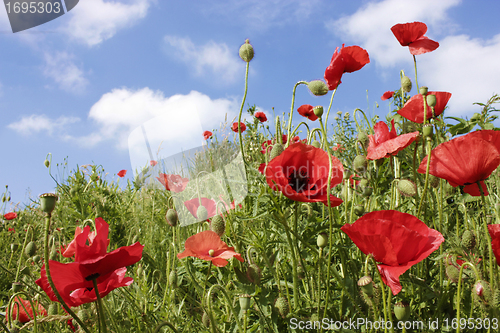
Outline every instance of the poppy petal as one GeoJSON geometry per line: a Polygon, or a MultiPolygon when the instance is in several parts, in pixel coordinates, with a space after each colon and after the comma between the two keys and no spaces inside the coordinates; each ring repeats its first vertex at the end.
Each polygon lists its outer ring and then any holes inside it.
{"type": "Polygon", "coordinates": [[[426,53],[433,51],[439,47],[439,43],[426,37],[422,37],[409,45],[409,50],[412,55],[418,55],[426,53]]]}

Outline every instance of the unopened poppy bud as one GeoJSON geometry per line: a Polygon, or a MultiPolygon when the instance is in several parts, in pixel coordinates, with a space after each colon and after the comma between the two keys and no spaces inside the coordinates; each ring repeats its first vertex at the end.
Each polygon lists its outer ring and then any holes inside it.
{"type": "Polygon", "coordinates": [[[3,195],[2,198],[2,202],[6,202],[6,200],[7,200],[5,195],[3,195]]]}
{"type": "Polygon", "coordinates": [[[437,188],[439,185],[440,178],[436,177],[436,176],[429,174],[429,180],[430,184],[433,188],[437,188]]]}
{"type": "Polygon", "coordinates": [[[458,268],[453,265],[447,265],[445,271],[448,278],[451,282],[458,283],[460,273],[458,268]]]}
{"type": "Polygon", "coordinates": [[[284,318],[288,315],[289,311],[289,305],[288,301],[285,297],[281,296],[282,297],[278,297],[275,302],[275,306],[277,309],[279,314],[284,318]]]}
{"type": "Polygon", "coordinates": [[[249,281],[257,285],[260,284],[261,278],[261,270],[258,265],[254,264],[252,264],[248,266],[247,271],[247,277],[249,281]]]}
{"type": "Polygon", "coordinates": [[[482,305],[488,305],[492,300],[493,295],[490,287],[489,283],[483,280],[479,280],[473,285],[474,299],[475,301],[482,305]]]}
{"type": "Polygon", "coordinates": [[[16,243],[12,243],[11,245],[10,243],[11,251],[11,252],[15,252],[18,248],[19,245],[16,243]]]}
{"type": "Polygon", "coordinates": [[[53,248],[50,252],[49,257],[50,260],[56,260],[57,258],[57,251],[54,249],[53,248]]]}
{"type": "Polygon", "coordinates": [[[357,155],[354,160],[353,163],[353,168],[356,172],[360,173],[364,173],[366,170],[368,166],[368,161],[364,155],[357,155]]]}
{"type": "Polygon", "coordinates": [[[20,292],[22,288],[22,284],[18,282],[14,282],[13,284],[12,282],[12,291],[15,293],[20,292]]]}
{"type": "Polygon", "coordinates": [[[365,211],[365,209],[363,205],[358,205],[354,207],[354,212],[358,217],[359,215],[359,217],[363,215],[365,211]]]}
{"type": "Polygon", "coordinates": [[[250,44],[248,39],[246,39],[245,43],[241,46],[239,50],[239,54],[240,58],[246,62],[250,62],[253,58],[254,56],[254,50],[252,45],[250,44]]]}
{"type": "Polygon", "coordinates": [[[317,245],[319,248],[323,248],[327,246],[328,244],[328,235],[326,233],[322,233],[318,235],[317,240],[317,245]]]}
{"type": "Polygon", "coordinates": [[[315,140],[311,143],[312,146],[316,148],[320,148],[321,144],[319,141],[315,140]]]}
{"type": "Polygon", "coordinates": [[[197,216],[199,220],[203,221],[207,219],[208,217],[208,212],[206,208],[204,206],[200,205],[197,210],[197,216]]]}
{"type": "Polygon", "coordinates": [[[240,295],[239,299],[240,307],[242,311],[246,311],[249,309],[250,305],[250,299],[251,301],[250,295],[246,294],[242,295],[240,295]]]}
{"type": "Polygon", "coordinates": [[[271,152],[270,156],[270,160],[272,160],[276,157],[280,155],[284,150],[284,146],[282,144],[278,143],[277,143],[275,144],[274,144],[272,149],[271,152]]]}
{"type": "Polygon", "coordinates": [[[417,188],[415,183],[409,180],[403,179],[398,182],[397,187],[398,191],[403,195],[408,197],[412,197],[416,195],[417,192],[417,188]]]}
{"type": "Polygon", "coordinates": [[[30,241],[27,245],[25,249],[25,252],[26,256],[31,257],[36,253],[36,244],[32,241],[30,241]]]}
{"type": "Polygon", "coordinates": [[[424,96],[426,96],[428,92],[428,87],[425,86],[421,86],[419,90],[419,93],[424,96]]]}
{"type": "Polygon", "coordinates": [[[358,140],[365,149],[368,147],[369,142],[369,138],[366,132],[362,131],[360,133],[359,131],[357,138],[358,140]]]}
{"type": "Polygon", "coordinates": [[[49,316],[53,316],[58,314],[58,310],[57,305],[56,303],[51,303],[49,306],[48,310],[48,314],[49,316]]]}
{"type": "Polygon", "coordinates": [[[43,211],[48,214],[51,214],[55,207],[58,197],[56,194],[50,193],[46,193],[41,195],[40,196],[40,204],[42,211],[43,211]]]}
{"type": "Polygon", "coordinates": [[[30,275],[30,271],[29,267],[23,267],[25,268],[21,269],[20,273],[23,275],[31,276],[30,275]]]}
{"type": "Polygon", "coordinates": [[[409,303],[405,302],[406,301],[403,301],[395,303],[394,307],[394,311],[396,318],[400,321],[406,321],[409,319],[410,313],[410,308],[409,303]]]}
{"type": "Polygon", "coordinates": [[[45,159],[44,164],[46,167],[47,168],[49,168],[50,164],[49,160],[45,159]]]}
{"type": "Polygon", "coordinates": [[[166,214],[166,220],[169,225],[173,227],[174,227],[177,225],[178,221],[178,215],[175,209],[169,209],[166,214]]]}
{"type": "Polygon", "coordinates": [[[411,91],[412,87],[412,83],[409,77],[405,76],[404,75],[401,79],[401,86],[403,91],[409,93],[411,91]]]}
{"type": "Polygon", "coordinates": [[[357,284],[362,290],[365,294],[371,297],[372,295],[373,297],[373,287],[372,278],[369,276],[364,276],[358,280],[357,284]]]}
{"type": "Polygon", "coordinates": [[[422,130],[423,136],[427,138],[427,137],[432,138],[433,132],[433,126],[430,124],[425,124],[422,130]]]}
{"type": "Polygon", "coordinates": [[[323,106],[315,106],[313,109],[314,114],[319,118],[321,118],[323,114],[323,106]]]}
{"type": "Polygon", "coordinates": [[[204,311],[202,317],[202,322],[205,327],[209,328],[210,326],[210,318],[208,314],[204,311]]]}
{"type": "Polygon", "coordinates": [[[178,277],[177,275],[177,271],[178,270],[174,269],[170,272],[169,277],[169,283],[172,288],[176,288],[177,286],[178,277]]]}
{"type": "Polygon", "coordinates": [[[11,201],[11,197],[10,194],[7,198],[7,201],[10,202],[11,201]]]}
{"type": "Polygon", "coordinates": [[[41,259],[42,258],[38,255],[34,255],[36,256],[33,256],[32,260],[34,261],[32,262],[38,263],[41,259]]]}
{"type": "Polygon", "coordinates": [[[326,83],[321,80],[314,80],[312,81],[307,83],[307,85],[312,94],[314,94],[316,96],[322,96],[328,93],[329,90],[327,85],[326,84],[326,83]]]}
{"type": "Polygon", "coordinates": [[[433,107],[435,107],[437,100],[436,101],[436,96],[431,94],[430,94],[426,96],[426,101],[428,105],[428,106],[433,107]]]}
{"type": "Polygon", "coordinates": [[[466,230],[462,235],[462,245],[467,249],[470,251],[471,250],[476,246],[476,238],[473,232],[469,230],[466,230]]]}
{"type": "Polygon", "coordinates": [[[363,189],[367,187],[368,187],[369,183],[367,179],[364,178],[360,180],[359,186],[363,189]]]}
{"type": "Polygon", "coordinates": [[[369,197],[371,196],[373,192],[373,188],[369,187],[365,187],[363,190],[363,193],[362,193],[364,197],[369,197]]]}
{"type": "Polygon", "coordinates": [[[210,225],[210,230],[214,231],[215,232],[219,235],[219,237],[223,235],[225,232],[225,223],[223,219],[220,215],[216,215],[212,217],[210,225]]]}

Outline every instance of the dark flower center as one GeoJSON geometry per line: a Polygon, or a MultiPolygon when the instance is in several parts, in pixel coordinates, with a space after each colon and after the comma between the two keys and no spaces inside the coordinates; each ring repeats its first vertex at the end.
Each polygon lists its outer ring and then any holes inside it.
{"type": "MultiPolygon", "coordinates": [[[[292,172],[288,177],[288,183],[293,190],[298,193],[308,190],[309,180],[308,173],[304,170],[300,170],[299,172],[295,171],[292,172]]],[[[314,184],[309,190],[313,190],[314,190],[315,186],[314,184]]]]}
{"type": "Polygon", "coordinates": [[[86,277],[85,280],[87,281],[91,281],[98,278],[100,275],[99,273],[95,273],[93,274],[92,274],[86,277]]]}

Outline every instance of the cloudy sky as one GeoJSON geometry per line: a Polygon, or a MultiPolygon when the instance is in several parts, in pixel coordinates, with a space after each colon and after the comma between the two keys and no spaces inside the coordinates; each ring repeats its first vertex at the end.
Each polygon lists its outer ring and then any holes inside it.
{"type": "MultiPolygon", "coordinates": [[[[53,190],[54,184],[43,164],[46,154],[52,152],[54,165],[67,163],[66,171],[85,164],[101,164],[108,174],[108,179],[118,179],[116,173],[122,169],[129,170],[124,181],[133,175],[134,150],[146,149],[135,134],[147,132],[153,153],[167,155],[202,144],[202,131],[216,129],[227,118],[229,122],[237,115],[243,94],[245,63],[238,58],[238,47],[248,38],[255,48],[256,55],[250,66],[248,105],[255,104],[271,118],[289,110],[293,85],[301,80],[321,79],[337,46],[359,45],[368,51],[371,62],[360,71],[344,75],[335,97],[332,111],[350,111],[360,108],[371,114],[386,115],[390,104],[379,100],[384,91],[398,89],[400,69],[414,78],[413,61],[408,49],[400,46],[390,30],[393,24],[420,21],[428,25],[426,36],[441,43],[437,50],[417,57],[419,83],[435,91],[448,91],[453,94],[446,115],[468,117],[480,109],[473,102],[484,102],[495,93],[500,93],[500,24],[497,16],[500,11],[500,1],[422,0],[345,1],[335,0],[225,0],[203,1],[123,0],[84,0],[68,13],[46,24],[13,35],[5,10],[0,7],[0,140],[1,144],[0,185],[9,185],[13,202],[29,202],[28,198],[53,190]]],[[[330,97],[313,97],[304,86],[298,88],[296,104],[328,105],[330,97]]]]}

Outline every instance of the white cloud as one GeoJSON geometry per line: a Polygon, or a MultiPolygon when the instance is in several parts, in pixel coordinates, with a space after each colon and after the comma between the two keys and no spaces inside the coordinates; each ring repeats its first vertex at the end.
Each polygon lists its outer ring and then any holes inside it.
{"type": "Polygon", "coordinates": [[[46,132],[50,135],[57,131],[61,131],[61,136],[64,131],[65,126],[80,121],[80,119],[76,117],[71,117],[61,116],[56,119],[52,119],[44,115],[33,115],[29,116],[24,116],[20,121],[9,124],[7,127],[23,135],[27,135],[34,134],[42,132],[46,132]]]}
{"type": "Polygon", "coordinates": [[[430,27],[426,35],[433,40],[433,31],[440,31],[451,25],[445,11],[459,4],[462,0],[443,0],[439,1],[431,0],[408,1],[394,0],[385,0],[380,2],[370,2],[351,15],[327,22],[325,25],[328,30],[343,39],[357,43],[368,51],[371,59],[376,60],[377,65],[386,67],[391,66],[400,61],[411,61],[412,58],[407,48],[401,46],[390,29],[394,24],[418,21],[424,22],[430,27]]]}
{"type": "Polygon", "coordinates": [[[221,79],[216,81],[228,83],[233,82],[240,74],[244,67],[236,52],[231,51],[225,43],[217,43],[210,41],[202,46],[196,46],[189,37],[184,38],[173,36],[164,36],[165,47],[165,51],[183,62],[191,68],[196,76],[210,75],[213,79],[213,75],[221,79]]]}
{"type": "Polygon", "coordinates": [[[106,40],[114,36],[118,30],[129,27],[146,16],[150,3],[154,0],[131,0],[127,2],[96,0],[85,0],[79,2],[78,6],[67,14],[72,16],[70,21],[61,29],[73,39],[83,43],[91,47],[97,45],[106,40]]]}
{"type": "MultiPolygon", "coordinates": [[[[88,147],[106,140],[112,141],[119,149],[127,149],[129,134],[138,127],[156,117],[167,116],[170,124],[182,124],[177,126],[164,125],[170,129],[160,132],[148,132],[149,140],[153,141],[172,140],[190,142],[194,140],[201,145],[202,134],[203,130],[210,130],[214,128],[219,128],[220,122],[224,120],[227,112],[229,122],[239,111],[238,103],[234,100],[228,99],[212,99],[208,96],[198,92],[193,91],[186,95],[174,95],[166,98],[162,92],[145,88],[138,90],[131,90],[124,88],[114,90],[103,95],[90,109],[89,118],[97,125],[98,130],[83,138],[78,138],[79,142],[88,147]]],[[[151,147],[155,149],[159,147],[151,147]]]]}
{"type": "Polygon", "coordinates": [[[65,52],[58,52],[54,54],[45,53],[45,65],[43,71],[45,76],[52,78],[57,83],[61,89],[77,93],[81,93],[87,85],[88,81],[84,76],[83,71],[74,62],[74,56],[65,52]]]}

